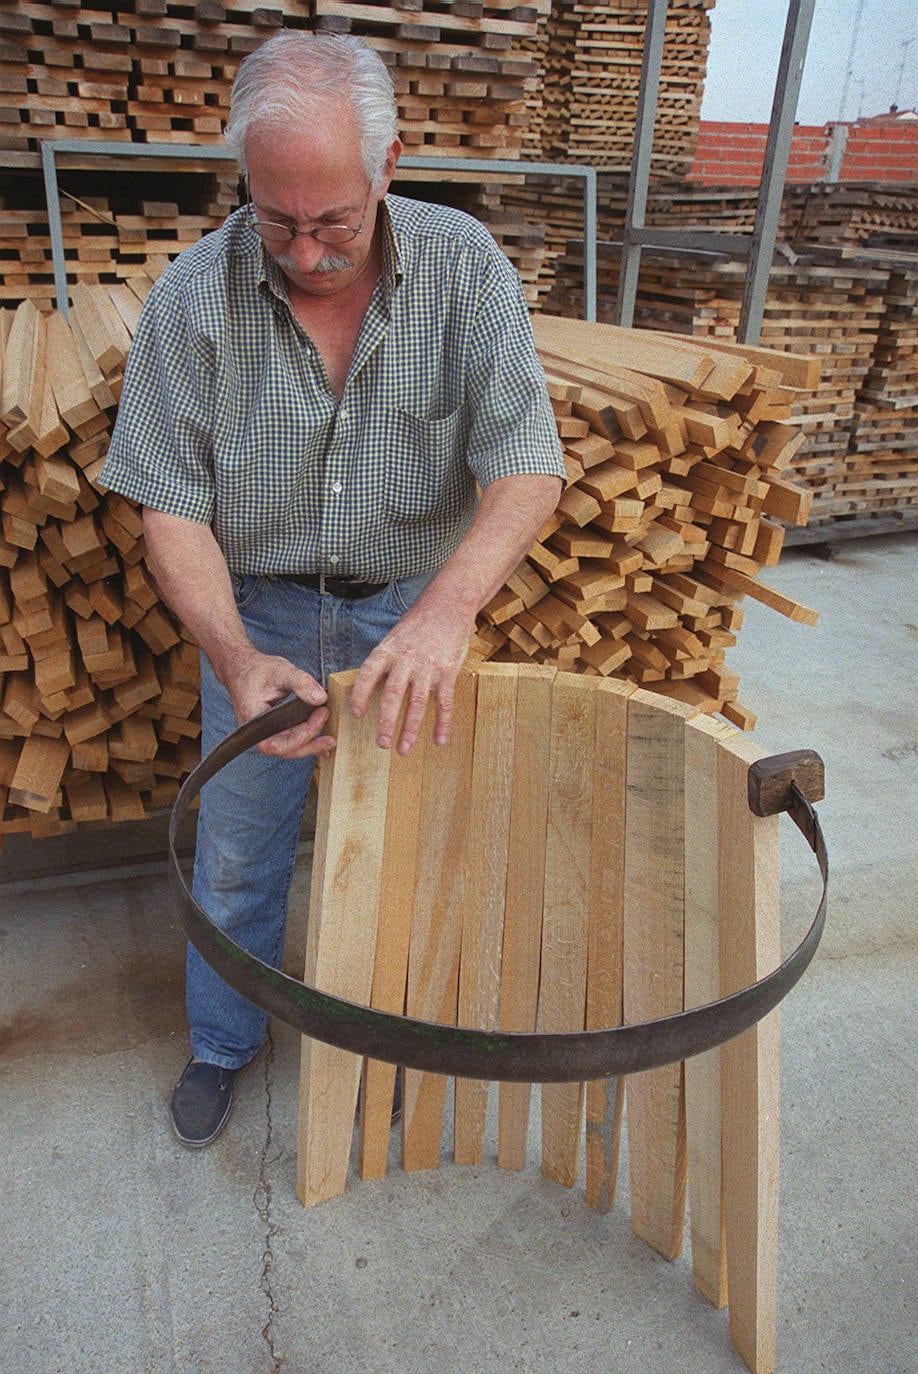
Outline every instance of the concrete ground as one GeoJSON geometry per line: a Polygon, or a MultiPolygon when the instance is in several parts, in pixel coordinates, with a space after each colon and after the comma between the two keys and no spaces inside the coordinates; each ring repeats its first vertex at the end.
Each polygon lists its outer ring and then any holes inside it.
{"type": "MultiPolygon", "coordinates": [[[[688,1255],[667,1264],[630,1234],[625,1173],[614,1210],[604,1217],[584,1206],[582,1182],[568,1192],[539,1178],[536,1141],[523,1175],[496,1169],[493,1128],[484,1166],[404,1175],[394,1162],[384,1182],[352,1182],[342,1198],[305,1212],[295,1197],[296,1035],[277,1024],[266,1052],[238,1079],[238,1101],[226,1133],[212,1149],[192,1154],[173,1141],[165,1102],[186,1057],[182,1003],[183,947],[152,822],[139,851],[128,831],[68,843],[9,844],[0,858],[0,1302],[0,1374],[269,1374],[557,1371],[584,1374],[733,1374],[746,1368],[729,1343],[726,1320],[693,1289],[688,1255]]],[[[917,1367],[915,985],[918,536],[904,534],[841,544],[830,562],[802,549],[789,550],[767,581],[822,613],[817,629],[795,624],[747,600],[746,621],[728,661],[741,674],[741,700],[760,714],[755,737],[770,751],[815,747],[827,763],[827,797],[820,807],[832,871],[828,928],[816,961],[783,1005],[784,1085],[777,1367],[786,1374],[908,1374],[917,1367]]],[[[815,908],[815,863],[787,821],[784,903],[789,940],[799,939],[815,908]]],[[[295,969],[303,929],[295,927],[289,959],[295,969]]]]}

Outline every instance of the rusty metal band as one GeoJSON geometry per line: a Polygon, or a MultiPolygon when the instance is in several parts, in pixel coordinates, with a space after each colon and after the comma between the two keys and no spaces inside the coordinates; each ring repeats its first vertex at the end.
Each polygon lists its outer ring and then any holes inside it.
{"type": "Polygon", "coordinates": [[[724,998],[652,1021],[572,1033],[509,1033],[464,1028],[387,1013],[337,998],[295,979],[249,954],[215,925],[188,888],[178,858],[176,840],[183,821],[205,783],[239,754],[265,739],[304,721],[312,708],[290,698],[236,729],[202,760],[184,782],[174,806],[169,827],[169,864],[175,897],[187,937],[228,986],[301,1033],[354,1053],[425,1071],[486,1080],[541,1082],[589,1081],[639,1072],[682,1060],[715,1047],[744,1032],[772,1011],[803,975],[819,944],[825,923],[828,877],[827,851],[816,810],[795,782],[790,785],[786,809],[815,855],[823,883],[821,900],[810,928],[796,949],[768,976],[724,998]]]}

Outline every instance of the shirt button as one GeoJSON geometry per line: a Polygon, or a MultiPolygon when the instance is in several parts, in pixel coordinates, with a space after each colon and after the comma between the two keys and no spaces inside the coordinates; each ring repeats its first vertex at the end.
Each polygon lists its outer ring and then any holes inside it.
{"type": "Polygon", "coordinates": [[[337,565],[340,561],[340,555],[332,554],[329,558],[330,563],[333,565],[337,565]]]}
{"type": "Polygon", "coordinates": [[[341,408],[338,413],[338,418],[341,423],[347,423],[349,418],[349,414],[347,410],[343,408],[341,408]]]}
{"type": "Polygon", "coordinates": [[[338,494],[342,492],[343,488],[343,484],[339,481],[335,481],[332,485],[331,489],[333,493],[338,494]]]}

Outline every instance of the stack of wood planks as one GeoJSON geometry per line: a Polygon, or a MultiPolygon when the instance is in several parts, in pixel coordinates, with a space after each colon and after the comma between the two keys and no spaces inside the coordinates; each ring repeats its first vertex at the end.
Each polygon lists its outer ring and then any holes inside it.
{"type": "Polygon", "coordinates": [[[0,832],[56,833],[79,822],[138,819],[171,802],[198,753],[198,653],[162,605],[144,564],[141,519],[135,505],[98,487],[133,326],[151,279],[136,278],[112,289],[74,285],[70,323],[57,313],[42,315],[30,301],[2,314],[3,370],[0,385],[0,756],[0,832]]]}
{"type": "Polygon", "coordinates": [[[891,261],[884,299],[884,309],[870,366],[855,400],[848,454],[842,476],[833,482],[831,495],[820,502],[822,516],[845,519],[918,507],[918,253],[907,268],[901,258],[891,261]]]}
{"type": "MultiPolygon", "coordinates": [[[[84,192],[79,198],[62,188],[60,196],[62,240],[68,280],[91,284],[114,283],[158,269],[161,257],[171,258],[208,231],[218,228],[237,203],[234,174],[226,177],[183,177],[179,183],[184,199],[162,198],[151,195],[128,201],[124,195],[95,195],[84,192]],[[193,185],[204,180],[205,187],[193,185]]],[[[51,241],[46,208],[30,205],[14,207],[7,203],[0,225],[0,250],[4,268],[0,286],[0,304],[16,304],[28,298],[45,310],[56,300],[51,241]]],[[[153,184],[163,182],[159,174],[153,184]]],[[[137,177],[132,188],[136,196],[137,177]]]]}
{"type": "MultiPolygon", "coordinates": [[[[762,346],[808,354],[821,368],[818,389],[793,401],[791,416],[805,437],[791,465],[791,474],[813,493],[811,525],[880,511],[914,512],[918,438],[906,403],[899,414],[891,401],[915,396],[913,347],[917,266],[865,254],[856,259],[823,250],[777,261],[772,269],[761,334],[762,346]]],[[[660,255],[643,253],[635,315],[638,327],[688,335],[697,340],[735,339],[743,299],[744,271],[742,265],[725,261],[706,263],[677,254],[660,255]]],[[[547,297],[546,306],[566,313],[575,309],[582,293],[582,252],[578,244],[557,271],[555,288],[547,297]]],[[[611,316],[617,290],[619,255],[617,249],[600,249],[600,314],[611,316]]]]}
{"type": "MultiPolygon", "coordinates": [[[[539,152],[544,159],[586,162],[605,171],[627,172],[630,166],[642,66],[647,10],[646,0],[554,0],[549,18],[533,46],[542,70],[541,84],[531,111],[532,137],[527,143],[527,152],[539,152]]],[[[685,174],[694,158],[710,33],[709,11],[715,0],[671,0],[668,9],[658,95],[652,165],[656,174],[685,174]]]]}
{"type": "Polygon", "coordinates": [[[0,150],[26,152],[44,137],[87,137],[132,142],[209,143],[221,141],[232,81],[241,59],[282,27],[363,34],[379,50],[393,71],[406,145],[433,146],[445,154],[467,152],[479,157],[516,155],[528,117],[525,96],[536,86],[537,66],[520,45],[534,36],[549,7],[549,0],[520,5],[514,0],[401,1],[393,5],[371,0],[273,0],[272,5],[240,8],[212,0],[186,5],[167,0],[138,0],[106,9],[63,4],[56,0],[13,0],[0,16],[0,83],[8,99],[0,134],[0,150]]]}
{"type": "Polygon", "coordinates": [[[746,593],[792,618],[814,624],[814,612],[778,595],[758,580],[763,567],[777,563],[787,523],[806,524],[810,494],[787,479],[786,470],[804,437],[789,421],[791,398],[818,383],[819,361],[773,351],[707,345],[539,314],[533,321],[565,452],[569,480],[557,511],[526,560],[484,610],[473,653],[480,658],[529,659],[583,672],[623,677],[750,729],[755,717],[737,700],[738,679],[724,663],[742,620],[741,600],[746,593]]]}
{"type": "MultiPolygon", "coordinates": [[[[785,471],[802,436],[788,421],[790,397],[816,380],[814,362],[783,354],[696,343],[538,315],[534,319],[570,476],[558,513],[507,585],[480,617],[471,658],[529,658],[580,672],[622,677],[749,728],[754,718],[737,700],[738,681],[724,661],[741,623],[744,594],[805,622],[814,615],[761,584],[758,572],[778,559],[785,521],[805,522],[809,496],[787,480],[785,471]]],[[[41,313],[30,300],[0,314],[0,796],[0,832],[54,833],[80,822],[137,818],[169,804],[199,750],[197,652],[162,604],[144,566],[141,518],[133,504],[98,486],[131,336],[152,278],[135,276],[115,286],[74,284],[69,321],[56,312],[41,313]]]]}

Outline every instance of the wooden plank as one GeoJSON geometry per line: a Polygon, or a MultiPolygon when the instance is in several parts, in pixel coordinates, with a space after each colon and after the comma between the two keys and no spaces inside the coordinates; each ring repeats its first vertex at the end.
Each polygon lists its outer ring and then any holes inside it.
{"type": "MultiPolygon", "coordinates": [[[[592,768],[592,841],[590,871],[589,934],[586,999],[586,1030],[597,1030],[619,1025],[622,1019],[627,736],[627,703],[634,685],[605,679],[586,679],[595,690],[594,746],[592,768]]],[[[615,1203],[624,1091],[624,1078],[588,1082],[586,1092],[586,1204],[604,1213],[615,1203]]]]}
{"type": "MultiPolygon", "coordinates": [[[[693,346],[684,339],[677,342],[661,338],[652,331],[643,331],[555,316],[540,314],[533,320],[537,345],[552,348],[572,348],[588,357],[594,367],[605,351],[615,365],[690,389],[699,389],[714,370],[714,359],[707,354],[703,346],[693,346]]],[[[737,372],[747,377],[752,369],[739,367],[737,372]]]]}
{"type": "MultiPolygon", "coordinates": [[[[458,1023],[484,1031],[498,1028],[505,899],[508,875],[509,835],[514,766],[514,740],[517,709],[517,671],[512,665],[482,665],[477,672],[477,701],[471,783],[465,902],[463,906],[458,993],[458,1023]]],[[[454,1156],[457,1164],[481,1164],[489,1085],[486,1080],[458,1078],[455,1085],[454,1156]]]]}
{"type": "Polygon", "coordinates": [[[24,741],[9,789],[9,803],[45,814],[51,812],[55,805],[63,776],[69,759],[70,749],[66,740],[31,735],[24,741]]]}
{"type": "MultiPolygon", "coordinates": [[[[508,862],[500,1000],[500,1024],[505,1031],[534,1032],[537,1027],[538,999],[545,862],[545,836],[548,803],[552,686],[556,670],[547,665],[519,665],[513,777],[509,819],[508,862]]],[[[499,1094],[497,1163],[502,1168],[522,1169],[525,1163],[531,1089],[530,1083],[500,1083],[499,1094]]]]}
{"type": "MultiPolygon", "coordinates": [[[[779,374],[783,385],[810,392],[815,391],[820,383],[822,364],[820,357],[810,355],[789,353],[773,349],[761,348],[745,344],[738,344],[719,338],[711,343],[712,351],[718,351],[740,357],[755,367],[762,366],[779,374]]],[[[685,343],[685,335],[659,331],[667,338],[678,344],[685,343]]]]}
{"type": "MultiPolygon", "coordinates": [[[[628,739],[624,951],[624,1022],[643,1022],[681,1011],[683,1003],[684,841],[684,727],[695,711],[682,703],[639,690],[628,702],[628,739]]],[[[681,1064],[675,1064],[630,1077],[626,1086],[633,1231],[669,1260],[681,1249],[686,1188],[685,1123],[681,1064]]]]}
{"type": "MultiPolygon", "coordinates": [[[[586,679],[563,671],[555,677],[552,697],[550,775],[547,819],[542,940],[542,968],[539,993],[538,1030],[545,1032],[584,1030],[588,957],[592,822],[591,804],[595,706],[594,693],[585,686],[586,679]]],[[[542,1085],[542,1175],[570,1188],[577,1179],[583,1127],[584,1086],[581,1082],[542,1085]]]]}
{"type": "Polygon", "coordinates": [[[34,379],[42,354],[43,317],[31,300],[25,299],[16,309],[7,337],[3,356],[2,389],[0,393],[0,420],[11,429],[31,417],[35,410],[34,379]]]}
{"type": "MultiPolygon", "coordinates": [[[[417,859],[417,879],[412,921],[406,1009],[409,1016],[455,1025],[457,1010],[461,915],[465,898],[464,868],[467,845],[476,681],[472,673],[462,672],[457,681],[452,731],[449,744],[438,753],[438,767],[424,778],[421,805],[426,824],[417,859]]],[[[405,1170],[438,1167],[446,1087],[445,1076],[408,1070],[404,1074],[402,1128],[402,1157],[405,1170]]]]}
{"type": "MultiPolygon", "coordinates": [[[[734,728],[704,716],[688,722],[685,736],[685,1008],[717,1000],[720,995],[718,847],[718,755],[721,742],[736,735],[734,728]]],[[[720,1051],[714,1050],[685,1061],[687,1160],[692,1266],[695,1285],[719,1309],[727,1303],[726,1256],[723,1233],[720,1051]]]]}
{"type": "MultiPolygon", "coordinates": [[[[347,704],[354,673],[333,675],[329,682],[330,729],[338,741],[332,757],[323,762],[319,784],[319,804],[307,939],[305,980],[326,992],[365,1004],[371,995],[390,754],[376,745],[378,697],[361,721],[351,716],[347,704]]],[[[297,1195],[306,1207],[344,1191],[362,1063],[358,1056],[303,1036],[300,1077],[300,1110],[297,1195]]]]}
{"type": "MultiPolygon", "coordinates": [[[[754,1374],[772,1374],[776,1364],[778,1189],[780,1134],[780,1013],[779,1009],[722,1048],[722,1106],[725,1228],[730,1338],[754,1374]]],[[[740,735],[721,747],[718,762],[719,868],[721,991],[724,996],[761,978],[780,963],[780,917],[778,817],[756,818],[747,807],[747,767],[765,752],[740,735]]]]}
{"type": "Polygon", "coordinates": [[[78,280],[71,289],[72,308],[89,350],[104,375],[123,368],[131,343],[130,335],[105,290],[92,287],[78,280]]]}
{"type": "MultiPolygon", "coordinates": [[[[402,1014],[405,1006],[411,924],[416,881],[419,839],[423,818],[421,802],[424,776],[438,766],[437,752],[432,739],[434,706],[430,704],[416,744],[408,756],[391,753],[376,945],[371,1002],[377,1009],[402,1014]]],[[[362,1178],[377,1178],[385,1175],[389,1149],[396,1066],[369,1058],[364,1065],[361,1093],[358,1167],[362,1178]]]]}

